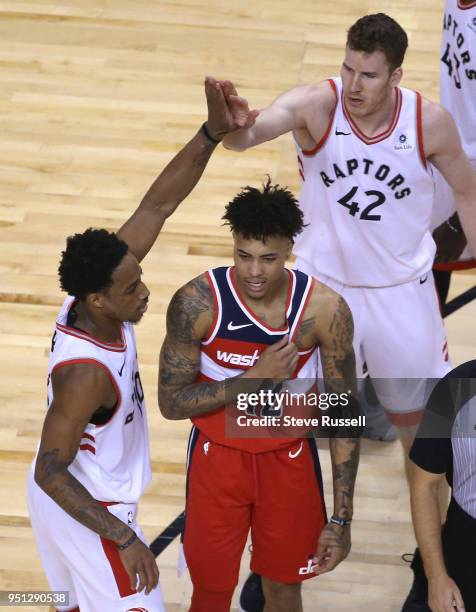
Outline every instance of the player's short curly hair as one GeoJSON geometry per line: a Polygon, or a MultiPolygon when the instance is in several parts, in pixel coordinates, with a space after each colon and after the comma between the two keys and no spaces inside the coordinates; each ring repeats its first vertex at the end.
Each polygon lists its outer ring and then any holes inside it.
{"type": "Polygon", "coordinates": [[[262,186],[261,190],[255,187],[245,186],[226,207],[224,216],[225,224],[230,226],[232,232],[239,234],[246,239],[254,239],[264,241],[269,237],[275,236],[286,237],[293,242],[295,236],[301,232],[304,226],[303,219],[303,214],[293,193],[288,189],[277,184],[273,185],[268,175],[268,180],[262,186]]]}
{"type": "Polygon", "coordinates": [[[68,237],[66,248],[63,252],[58,270],[61,288],[69,294],[81,300],[92,292],[106,291],[112,283],[112,273],[122,260],[128,250],[128,245],[115,234],[104,229],[96,229],[90,228],[82,233],[78,233],[68,237]]]}
{"type": "Polygon", "coordinates": [[[364,16],[354,23],[348,31],[347,38],[347,45],[350,49],[370,54],[376,51],[381,51],[385,56],[391,72],[402,65],[408,44],[407,34],[403,29],[394,19],[383,13],[377,13],[364,16]]]}

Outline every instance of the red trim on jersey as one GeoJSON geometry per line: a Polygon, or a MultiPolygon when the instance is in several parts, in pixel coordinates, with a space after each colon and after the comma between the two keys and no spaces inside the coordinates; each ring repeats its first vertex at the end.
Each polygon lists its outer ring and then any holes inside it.
{"type": "Polygon", "coordinates": [[[87,433],[83,433],[82,438],[85,438],[90,440],[94,442],[95,442],[95,437],[87,433]]]}
{"type": "Polygon", "coordinates": [[[423,138],[422,119],[422,101],[420,92],[416,92],[417,101],[416,116],[417,129],[418,147],[421,161],[425,169],[427,169],[427,162],[425,153],[424,148],[423,138]]]}
{"type": "Polygon", "coordinates": [[[438,263],[433,265],[433,269],[440,271],[453,271],[470,269],[476,267],[476,259],[473,258],[466,260],[449,262],[445,263],[438,263]]]}
{"type": "Polygon", "coordinates": [[[337,88],[334,81],[331,79],[327,79],[332,88],[334,93],[335,99],[335,105],[333,110],[330,116],[328,124],[325,132],[323,136],[315,146],[315,147],[309,150],[302,150],[302,153],[306,156],[312,156],[320,150],[324,145],[330,133],[333,122],[338,101],[337,88]]]}
{"type": "Polygon", "coordinates": [[[470,9],[474,7],[476,7],[476,1],[466,5],[463,5],[460,0],[458,0],[457,4],[459,9],[464,10],[470,9]]]}
{"type": "Polygon", "coordinates": [[[212,291],[214,306],[214,317],[212,323],[206,336],[202,340],[202,342],[207,342],[215,331],[219,316],[219,305],[218,298],[216,293],[215,286],[212,280],[211,275],[208,270],[205,274],[212,291]]]}
{"type": "Polygon", "coordinates": [[[110,564],[118,589],[121,598],[137,593],[136,589],[131,589],[129,577],[120,557],[116,544],[111,540],[101,537],[100,536],[101,543],[106,556],[110,564]]]}
{"type": "Polygon", "coordinates": [[[121,331],[122,343],[107,343],[97,340],[85,332],[81,332],[77,329],[65,326],[57,322],[56,324],[56,328],[63,333],[70,335],[79,339],[87,341],[91,343],[100,348],[113,352],[124,352],[126,349],[126,345],[125,338],[122,326],[121,327],[121,331]]]}
{"type": "MultiPolygon", "coordinates": [[[[114,352],[122,352],[126,350],[126,346],[125,337],[122,324],[121,327],[121,343],[110,343],[98,340],[85,331],[56,322],[56,328],[65,333],[74,337],[88,341],[101,348],[114,352]]],[[[73,300],[68,309],[68,313],[78,302],[78,300],[73,300]]]]}
{"type": "MultiPolygon", "coordinates": [[[[310,300],[315,284],[315,280],[312,276],[310,286],[303,306],[297,323],[295,329],[293,336],[289,340],[289,342],[293,342],[299,330],[303,316],[310,300]]],[[[305,349],[306,351],[311,349],[305,349]]]]}
{"type": "Polygon", "coordinates": [[[92,454],[96,454],[96,450],[92,445],[88,444],[80,444],[79,449],[81,450],[85,450],[91,452],[92,454]]]}
{"type": "Polygon", "coordinates": [[[104,501],[96,500],[102,506],[107,508],[108,507],[112,505],[117,505],[124,502],[111,501],[109,502],[104,501]]]}
{"type": "Polygon", "coordinates": [[[303,172],[299,167],[299,174],[303,182],[304,180],[305,182],[305,177],[303,172]]]}
{"type": "Polygon", "coordinates": [[[400,89],[397,87],[395,88],[396,94],[396,99],[390,126],[384,131],[372,137],[367,136],[356,124],[347,110],[345,103],[345,98],[342,90],[342,106],[344,115],[349,123],[354,134],[367,145],[375,144],[384,140],[390,136],[394,130],[398,122],[402,105],[402,94],[400,89]]]}
{"type": "Polygon", "coordinates": [[[417,425],[420,423],[424,412],[423,410],[419,410],[414,412],[408,413],[392,413],[386,412],[387,417],[390,422],[394,425],[398,427],[409,427],[417,425]]]}
{"type": "MultiPolygon", "coordinates": [[[[235,266],[230,269],[230,278],[237,297],[240,304],[246,311],[249,315],[251,319],[253,319],[261,325],[270,331],[277,332],[286,332],[288,329],[288,324],[278,328],[272,327],[255,314],[246,303],[242,297],[235,278],[235,266]]],[[[292,295],[295,282],[295,277],[286,267],[285,270],[288,274],[289,278],[288,290],[286,300],[285,309],[284,311],[287,317],[287,314],[291,300],[292,295]]]]}
{"type": "Polygon", "coordinates": [[[122,398],[120,390],[112,374],[107,366],[101,362],[92,358],[80,358],[74,359],[75,358],[56,363],[51,372],[51,377],[56,369],[66,366],[84,363],[93,363],[100,367],[105,371],[113,385],[116,395],[117,400],[116,403],[116,407],[110,419],[105,423],[101,425],[94,424],[98,428],[104,426],[111,422],[111,421],[117,413],[122,401],[122,398]]]}

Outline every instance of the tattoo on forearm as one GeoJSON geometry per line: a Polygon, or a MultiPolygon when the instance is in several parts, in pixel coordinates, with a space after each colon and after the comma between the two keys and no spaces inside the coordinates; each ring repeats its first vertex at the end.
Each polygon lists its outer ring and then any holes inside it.
{"type": "Polygon", "coordinates": [[[57,448],[43,453],[37,458],[36,475],[37,482],[50,497],[66,512],[80,523],[102,536],[117,542],[126,538],[130,532],[130,528],[98,504],[83,485],[67,470],[68,464],[59,460],[59,449],[57,448]]]}
{"type": "Polygon", "coordinates": [[[353,496],[359,460],[360,441],[353,439],[330,439],[330,446],[332,461],[333,482],[334,490],[334,506],[339,515],[339,518],[351,518],[353,509],[353,496]]]}
{"type": "Polygon", "coordinates": [[[326,351],[326,357],[323,361],[323,370],[326,383],[326,390],[330,392],[334,392],[338,393],[352,391],[355,395],[356,391],[355,370],[355,357],[352,345],[353,333],[353,322],[351,313],[344,299],[340,297],[338,304],[329,328],[329,331],[332,337],[332,343],[331,348],[326,351]]]}

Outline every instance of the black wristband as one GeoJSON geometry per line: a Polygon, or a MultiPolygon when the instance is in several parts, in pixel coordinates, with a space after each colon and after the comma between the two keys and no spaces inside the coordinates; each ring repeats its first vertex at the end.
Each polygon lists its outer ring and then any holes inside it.
{"type": "Polygon", "coordinates": [[[201,129],[203,132],[206,138],[211,142],[215,144],[218,144],[223,140],[221,139],[218,140],[211,136],[209,132],[206,124],[208,123],[206,122],[204,122],[201,127],[201,129]]]}
{"type": "Polygon", "coordinates": [[[341,519],[337,517],[332,516],[329,521],[331,523],[336,524],[340,526],[346,526],[351,524],[352,523],[352,519],[341,519]]]}
{"type": "Polygon", "coordinates": [[[133,533],[131,536],[125,543],[117,545],[118,550],[122,551],[128,548],[137,538],[137,534],[134,532],[133,533]]]}

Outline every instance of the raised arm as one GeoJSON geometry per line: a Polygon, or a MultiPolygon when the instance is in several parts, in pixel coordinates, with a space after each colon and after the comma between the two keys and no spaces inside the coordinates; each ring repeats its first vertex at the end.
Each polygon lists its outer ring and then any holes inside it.
{"type": "Polygon", "coordinates": [[[206,131],[200,128],[196,135],[186,144],[159,175],[147,192],[139,206],[118,232],[118,236],[125,241],[139,261],[143,259],[155,242],[166,219],[171,215],[197,184],[217,144],[227,132],[238,127],[233,121],[233,116],[228,112],[220,84],[208,76],[205,81],[205,87],[208,109],[208,119],[206,123],[206,131]]]}
{"type": "MultiPolygon", "coordinates": [[[[354,417],[357,411],[355,357],[352,344],[353,338],[353,322],[352,315],[344,299],[327,288],[321,303],[320,315],[321,319],[320,330],[320,350],[326,391],[336,393],[350,393],[352,398],[349,409],[341,412],[337,417],[354,417]]],[[[347,438],[335,436],[330,438],[329,443],[332,466],[334,503],[333,517],[342,520],[351,520],[353,515],[353,498],[359,460],[360,438],[347,438]]],[[[347,556],[351,548],[350,524],[342,526],[329,522],[323,531],[319,540],[317,555],[317,573],[323,573],[331,570],[347,556]]]]}
{"type": "MultiPolygon", "coordinates": [[[[287,132],[304,130],[306,140],[311,138],[317,142],[324,133],[335,104],[335,96],[329,83],[325,81],[317,85],[304,85],[296,87],[279,96],[271,105],[261,110],[252,126],[239,129],[226,135],[223,141],[224,148],[241,151],[277,137],[287,132]]],[[[239,115],[241,108],[239,101],[233,92],[231,84],[225,87],[225,93],[228,105],[231,109],[236,111],[235,116],[239,115]]]]}
{"type": "Polygon", "coordinates": [[[459,215],[464,232],[473,252],[476,252],[476,171],[471,165],[462,147],[456,124],[448,111],[439,105],[425,100],[422,107],[423,129],[423,142],[426,156],[440,171],[453,190],[455,199],[455,205],[459,215]]]}
{"type": "Polygon", "coordinates": [[[228,401],[235,399],[240,392],[251,392],[259,389],[264,378],[289,378],[297,362],[296,347],[284,339],[271,346],[262,354],[257,364],[240,376],[214,382],[197,382],[200,366],[201,341],[205,338],[213,320],[214,312],[214,304],[211,289],[205,275],[201,275],[177,291],[170,304],[167,313],[167,331],[160,355],[159,382],[158,392],[160,410],[167,419],[185,419],[207,413],[222,406],[228,401]],[[249,379],[245,384],[242,379],[249,379]]]}
{"type": "Polygon", "coordinates": [[[139,591],[145,588],[147,593],[158,585],[158,571],[154,556],[150,551],[128,526],[111,514],[93,498],[87,490],[71,473],[68,468],[76,456],[85,427],[96,410],[102,406],[112,406],[117,400],[111,383],[103,369],[91,364],[77,364],[62,367],[53,373],[52,380],[54,399],[48,410],[44,423],[35,471],[35,480],[39,487],[48,495],[67,513],[87,528],[125,548],[119,552],[130,578],[131,588],[136,588],[136,575],[140,577],[139,591]]]}

